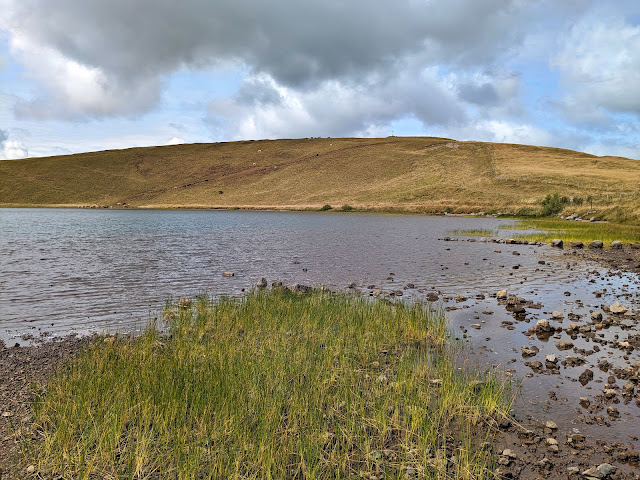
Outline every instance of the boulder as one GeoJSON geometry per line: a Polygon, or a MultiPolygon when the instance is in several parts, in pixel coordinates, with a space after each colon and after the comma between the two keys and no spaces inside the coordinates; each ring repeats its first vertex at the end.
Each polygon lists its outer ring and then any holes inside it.
{"type": "Polygon", "coordinates": [[[550,246],[558,248],[563,248],[563,241],[560,239],[553,239],[550,246]]]}
{"type": "Polygon", "coordinates": [[[595,240],[591,242],[589,246],[590,249],[602,249],[603,247],[603,242],[598,240],[595,240]]]}
{"type": "Polygon", "coordinates": [[[570,242],[571,247],[575,249],[583,249],[584,247],[584,246],[583,242],[577,241],[572,241],[574,242],[570,242]]]}
{"type": "Polygon", "coordinates": [[[256,284],[257,288],[262,289],[266,288],[268,284],[266,278],[263,277],[260,281],[256,284]]]}
{"type": "Polygon", "coordinates": [[[498,300],[499,299],[506,299],[508,296],[507,290],[505,289],[498,291],[496,296],[498,300]]]}
{"type": "Polygon", "coordinates": [[[611,249],[622,249],[623,245],[621,241],[613,241],[611,244],[611,249]]]}

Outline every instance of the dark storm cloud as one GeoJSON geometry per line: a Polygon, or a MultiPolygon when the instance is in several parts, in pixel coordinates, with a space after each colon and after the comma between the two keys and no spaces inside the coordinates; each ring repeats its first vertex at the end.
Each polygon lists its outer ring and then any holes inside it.
{"type": "Polygon", "coordinates": [[[458,87],[460,98],[468,102],[479,105],[493,105],[498,102],[499,98],[494,86],[489,83],[485,83],[481,85],[467,84],[462,84],[458,87]]]}
{"type": "Polygon", "coordinates": [[[518,20],[526,9],[519,0],[451,0],[447,2],[420,0],[352,0],[348,2],[336,0],[277,0],[270,2],[255,0],[214,1],[192,0],[177,2],[173,0],[61,0],[54,2],[43,0],[21,0],[16,7],[12,21],[13,25],[39,43],[49,46],[81,64],[102,69],[106,74],[123,81],[166,73],[184,66],[210,65],[222,61],[241,61],[258,72],[266,72],[279,83],[296,87],[332,78],[355,76],[389,65],[399,57],[415,54],[438,60],[475,64],[491,61],[499,52],[518,41],[518,20]]]}

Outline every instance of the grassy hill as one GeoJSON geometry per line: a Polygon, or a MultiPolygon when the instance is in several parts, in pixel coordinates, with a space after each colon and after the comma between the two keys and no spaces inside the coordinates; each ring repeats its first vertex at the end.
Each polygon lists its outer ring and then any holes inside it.
{"type": "Polygon", "coordinates": [[[0,162],[0,206],[122,206],[144,208],[237,208],[317,209],[328,203],[337,209],[346,204],[358,209],[419,212],[492,212],[515,213],[539,208],[544,197],[555,192],[574,199],[574,207],[566,206],[565,211],[585,214],[594,207],[589,216],[622,221],[635,221],[640,213],[640,161],[616,157],[600,157],[563,149],[506,144],[463,142],[440,138],[389,137],[380,139],[326,138],[251,141],[138,148],[0,162]]]}

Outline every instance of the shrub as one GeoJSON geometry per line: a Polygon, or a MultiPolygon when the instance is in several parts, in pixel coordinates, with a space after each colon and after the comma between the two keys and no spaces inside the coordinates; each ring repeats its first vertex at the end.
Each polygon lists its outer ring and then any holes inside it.
{"type": "Polygon", "coordinates": [[[547,195],[542,202],[542,208],[539,216],[551,216],[556,215],[562,211],[566,203],[568,203],[568,197],[562,197],[556,192],[552,195],[547,195]]]}
{"type": "Polygon", "coordinates": [[[320,208],[320,211],[327,211],[332,209],[334,207],[330,206],[332,205],[326,204],[320,208]]]}
{"type": "Polygon", "coordinates": [[[347,212],[352,210],[355,209],[351,206],[347,204],[346,204],[342,206],[341,209],[343,212],[347,212]]]}

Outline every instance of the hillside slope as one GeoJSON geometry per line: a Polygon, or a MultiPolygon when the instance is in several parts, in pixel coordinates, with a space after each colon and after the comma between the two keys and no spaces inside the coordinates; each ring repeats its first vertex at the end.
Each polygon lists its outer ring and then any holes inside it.
{"type": "Polygon", "coordinates": [[[572,197],[583,204],[565,209],[586,214],[592,203],[585,200],[591,196],[594,212],[588,214],[601,218],[632,220],[640,214],[640,162],[619,157],[598,157],[583,153],[553,148],[474,142],[460,142],[439,138],[388,137],[379,139],[327,138],[249,141],[139,148],[0,162],[0,206],[123,206],[145,208],[271,208],[316,209],[327,203],[336,208],[346,204],[363,209],[426,212],[516,212],[523,208],[538,208],[542,197],[555,192],[572,197]]]}

